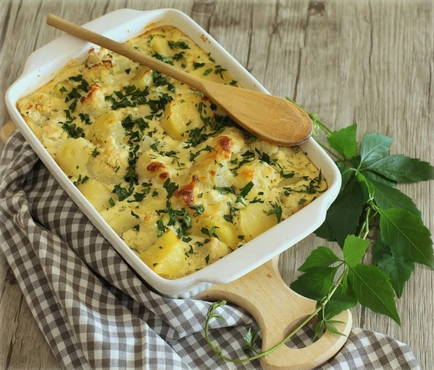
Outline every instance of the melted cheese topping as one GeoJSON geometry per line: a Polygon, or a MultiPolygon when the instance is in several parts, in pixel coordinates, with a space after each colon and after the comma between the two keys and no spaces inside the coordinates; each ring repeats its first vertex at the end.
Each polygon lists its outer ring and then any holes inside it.
{"type": "MultiPolygon", "coordinates": [[[[111,226],[151,269],[165,278],[175,279],[200,269],[234,250],[306,205],[328,188],[321,174],[299,147],[284,148],[259,140],[241,129],[223,111],[199,92],[182,83],[104,49],[90,51],[84,63],[73,61],[58,72],[52,81],[18,102],[18,108],[29,126],[68,176],[111,226]]],[[[172,27],[160,27],[126,42],[136,49],[202,78],[226,84],[237,85],[227,71],[180,31],[172,27]]]]}

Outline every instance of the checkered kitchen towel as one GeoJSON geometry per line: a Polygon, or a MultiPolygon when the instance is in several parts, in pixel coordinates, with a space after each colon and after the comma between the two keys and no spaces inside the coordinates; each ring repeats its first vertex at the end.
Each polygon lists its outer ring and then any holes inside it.
{"type": "MultiPolygon", "coordinates": [[[[42,164],[20,134],[16,133],[9,140],[0,158],[0,246],[14,273],[34,317],[57,359],[67,368],[124,368],[179,369],[196,368],[223,369],[236,367],[218,359],[211,353],[204,340],[201,331],[210,303],[192,299],[174,299],[161,296],[144,283],[122,259],[68,197],[42,164]]],[[[355,328],[343,349],[322,369],[418,369],[417,361],[408,346],[383,335],[355,328]]],[[[223,322],[214,322],[212,334],[229,355],[239,357],[244,355],[241,348],[243,334],[252,323],[250,317],[237,308],[227,306],[222,309],[223,322]]],[[[294,345],[299,346],[309,338],[304,334],[296,338],[294,345]]],[[[259,368],[259,362],[238,366],[237,368],[259,368]]]]}

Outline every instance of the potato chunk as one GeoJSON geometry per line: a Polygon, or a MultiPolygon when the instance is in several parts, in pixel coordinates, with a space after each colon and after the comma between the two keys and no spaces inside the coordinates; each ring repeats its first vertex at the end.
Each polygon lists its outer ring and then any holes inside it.
{"type": "Polygon", "coordinates": [[[217,238],[227,245],[231,247],[235,247],[238,243],[237,232],[232,224],[220,218],[208,218],[203,221],[203,226],[209,230],[215,228],[215,234],[217,238]]]}
{"type": "Polygon", "coordinates": [[[119,235],[131,228],[135,225],[140,223],[144,219],[145,215],[141,209],[131,208],[124,202],[119,202],[113,207],[107,210],[101,212],[102,216],[119,235]]]}
{"type": "Polygon", "coordinates": [[[108,202],[112,194],[110,190],[100,182],[93,179],[89,179],[77,186],[81,192],[91,203],[95,208],[95,209],[99,211],[108,207],[108,202]]]}
{"type": "Polygon", "coordinates": [[[104,144],[108,141],[114,140],[115,143],[119,144],[121,143],[125,133],[121,124],[121,116],[119,111],[113,111],[113,110],[100,115],[89,128],[89,136],[91,140],[99,144],[104,144]]]}
{"type": "Polygon", "coordinates": [[[150,219],[145,222],[138,224],[138,230],[134,228],[130,229],[123,233],[122,237],[129,246],[139,254],[143,252],[148,248],[156,241],[157,237],[157,232],[156,221],[155,217],[151,217],[150,219]]]}
{"type": "Polygon", "coordinates": [[[266,207],[261,203],[251,203],[245,209],[240,210],[239,217],[240,227],[241,231],[248,241],[269,229],[277,223],[276,217],[273,215],[268,215],[266,212],[266,207]]]}
{"type": "Polygon", "coordinates": [[[184,275],[185,267],[185,245],[172,230],[168,230],[164,235],[157,239],[155,243],[140,254],[141,259],[152,269],[161,276],[169,279],[173,279],[184,275]]]}
{"type": "Polygon", "coordinates": [[[87,175],[87,164],[89,160],[93,146],[90,142],[83,138],[79,138],[75,139],[69,138],[64,141],[59,149],[56,154],[56,160],[59,165],[62,169],[67,175],[72,176],[87,175]]]}
{"type": "Polygon", "coordinates": [[[135,86],[139,89],[143,90],[144,89],[152,83],[152,72],[149,68],[144,66],[140,66],[137,73],[131,82],[135,86]]]}
{"type": "Polygon", "coordinates": [[[168,104],[164,117],[162,121],[162,126],[167,133],[175,140],[182,140],[184,137],[187,130],[190,130],[201,125],[201,120],[197,105],[200,101],[200,97],[194,94],[182,94],[168,104]]]}
{"type": "Polygon", "coordinates": [[[167,39],[162,35],[155,35],[151,41],[150,45],[153,50],[157,53],[163,56],[167,56],[171,54],[167,39]]]}

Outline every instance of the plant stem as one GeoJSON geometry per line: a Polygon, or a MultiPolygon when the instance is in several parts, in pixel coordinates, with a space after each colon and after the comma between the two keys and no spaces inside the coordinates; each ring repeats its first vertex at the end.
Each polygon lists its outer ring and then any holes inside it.
{"type": "Polygon", "coordinates": [[[366,239],[369,233],[370,229],[370,215],[372,208],[370,205],[367,209],[364,222],[363,223],[359,233],[359,237],[363,238],[361,239],[366,239]]]}

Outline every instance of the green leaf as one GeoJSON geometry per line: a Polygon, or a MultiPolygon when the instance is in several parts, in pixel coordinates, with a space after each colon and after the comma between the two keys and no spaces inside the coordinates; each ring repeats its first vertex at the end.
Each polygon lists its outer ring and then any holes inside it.
{"type": "Polygon", "coordinates": [[[328,294],[332,286],[334,277],[337,269],[332,267],[318,267],[316,268],[312,268],[307,272],[299,276],[291,285],[291,289],[300,294],[304,296],[312,299],[319,300],[328,294]]]}
{"type": "Polygon", "coordinates": [[[305,272],[312,268],[319,267],[327,267],[336,262],[340,260],[330,248],[321,246],[311,252],[311,253],[303,264],[298,270],[305,272]]]}
{"type": "Polygon", "coordinates": [[[421,217],[403,209],[393,208],[385,210],[380,209],[380,228],[382,240],[390,247],[394,256],[402,256],[405,260],[409,260],[432,267],[434,267],[434,258],[430,231],[423,224],[421,217]]]}
{"type": "Polygon", "coordinates": [[[336,328],[335,324],[337,323],[341,323],[341,321],[331,320],[327,320],[325,323],[326,330],[336,335],[346,336],[342,333],[336,328]]]}
{"type": "Polygon", "coordinates": [[[318,230],[316,230],[315,234],[330,241],[336,241],[342,246],[347,235],[356,233],[358,228],[360,219],[365,201],[363,194],[362,184],[361,184],[353,177],[344,188],[329,209],[327,213],[326,220],[318,230]]]}
{"type": "Polygon", "coordinates": [[[314,335],[314,340],[318,340],[323,334],[324,333],[326,328],[325,321],[323,320],[319,320],[317,321],[316,321],[313,327],[314,335]]]}
{"type": "Polygon", "coordinates": [[[345,278],[335,292],[325,307],[324,316],[329,319],[335,316],[341,312],[347,309],[354,307],[357,303],[357,299],[354,294],[348,282],[347,278],[345,278]]]}
{"type": "Polygon", "coordinates": [[[339,169],[340,170],[342,179],[341,190],[343,190],[347,184],[354,174],[354,170],[356,170],[352,167],[346,166],[341,164],[337,164],[339,169]]]}
{"type": "Polygon", "coordinates": [[[379,174],[393,181],[404,183],[416,182],[434,179],[434,168],[430,163],[413,158],[410,158],[403,155],[392,155],[380,159],[372,163],[368,166],[366,168],[379,174]]]}
{"type": "Polygon", "coordinates": [[[351,158],[357,155],[357,149],[356,134],[357,124],[352,125],[344,128],[333,132],[327,138],[330,145],[341,154],[346,158],[351,158]]]}
{"type": "Polygon", "coordinates": [[[376,203],[379,207],[383,209],[396,208],[402,208],[408,210],[408,211],[417,215],[420,215],[420,212],[414,202],[406,195],[399,190],[391,187],[380,182],[377,182],[373,180],[366,180],[368,185],[369,191],[372,195],[376,203]]]}
{"type": "Polygon", "coordinates": [[[361,171],[365,177],[366,178],[373,181],[381,183],[390,187],[396,187],[396,182],[389,180],[382,176],[377,174],[374,172],[369,171],[365,170],[367,171],[361,171]]]}
{"type": "Polygon", "coordinates": [[[362,139],[360,148],[361,162],[362,167],[365,166],[369,166],[369,164],[389,155],[390,147],[392,143],[392,138],[375,133],[371,133],[369,134],[365,134],[362,139]]]}
{"type": "Polygon", "coordinates": [[[343,248],[344,260],[350,267],[352,267],[360,263],[361,263],[363,257],[366,251],[369,246],[369,241],[358,237],[353,235],[348,235],[345,240],[343,248]]]}
{"type": "Polygon", "coordinates": [[[397,296],[401,297],[406,282],[410,277],[414,269],[414,262],[406,260],[400,255],[393,255],[390,248],[380,239],[378,239],[373,248],[373,263],[385,273],[389,278],[395,291],[397,296]]]}
{"type": "Polygon", "coordinates": [[[400,319],[396,307],[394,299],[395,296],[393,288],[384,272],[375,266],[359,264],[354,267],[350,268],[349,275],[349,280],[356,297],[360,303],[375,312],[387,315],[400,324],[400,319]]]}
{"type": "Polygon", "coordinates": [[[248,330],[243,337],[244,342],[243,349],[248,355],[253,355],[257,353],[257,349],[256,349],[258,337],[258,331],[255,329],[249,328],[248,330]]]}
{"type": "Polygon", "coordinates": [[[314,232],[317,236],[329,241],[335,242],[336,240],[336,236],[335,238],[333,230],[327,218],[326,219],[320,227],[314,232]]]}

